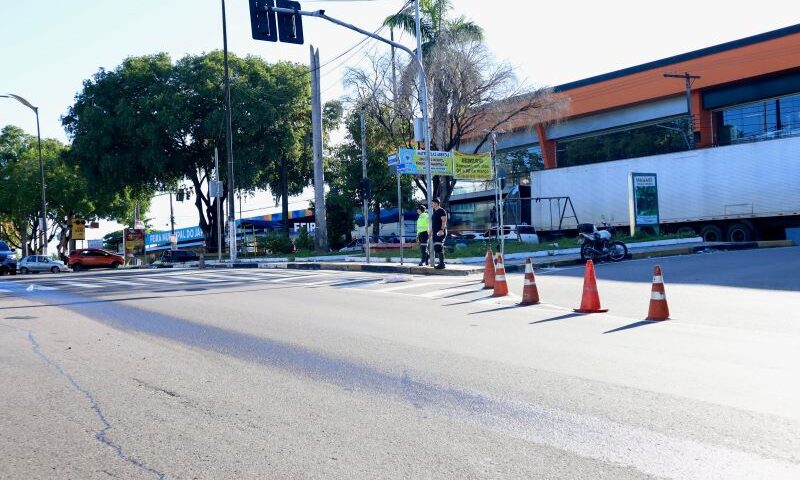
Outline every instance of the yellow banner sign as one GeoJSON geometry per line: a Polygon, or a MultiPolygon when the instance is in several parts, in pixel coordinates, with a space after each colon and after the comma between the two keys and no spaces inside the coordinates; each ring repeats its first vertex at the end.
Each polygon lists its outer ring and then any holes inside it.
{"type": "Polygon", "coordinates": [[[454,178],[461,180],[465,180],[482,181],[493,179],[491,157],[490,153],[474,154],[465,154],[454,150],[454,178]]]}

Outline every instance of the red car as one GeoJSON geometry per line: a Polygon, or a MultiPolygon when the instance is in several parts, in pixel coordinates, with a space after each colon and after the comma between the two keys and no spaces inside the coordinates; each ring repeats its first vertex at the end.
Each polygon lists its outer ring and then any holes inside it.
{"type": "Polygon", "coordinates": [[[116,268],[124,264],[124,257],[101,249],[88,248],[70,252],[68,263],[71,268],[76,271],[88,268],[116,268]]]}

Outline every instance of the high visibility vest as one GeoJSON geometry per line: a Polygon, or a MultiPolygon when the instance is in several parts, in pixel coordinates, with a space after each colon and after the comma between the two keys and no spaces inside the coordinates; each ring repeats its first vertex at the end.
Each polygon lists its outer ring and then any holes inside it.
{"type": "Polygon", "coordinates": [[[427,232],[429,229],[429,218],[427,212],[422,212],[419,216],[416,223],[416,230],[417,234],[423,232],[427,232]]]}

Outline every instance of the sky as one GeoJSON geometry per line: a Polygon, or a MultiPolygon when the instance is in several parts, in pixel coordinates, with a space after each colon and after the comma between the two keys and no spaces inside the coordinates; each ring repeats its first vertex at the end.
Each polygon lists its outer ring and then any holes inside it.
{"type": "MultiPolygon", "coordinates": [[[[512,64],[519,80],[538,86],[553,86],[799,23],[800,9],[785,0],[740,1],[732,0],[725,2],[674,0],[658,2],[623,0],[590,1],[580,0],[543,1],[527,0],[507,0],[499,3],[482,0],[452,0],[454,16],[463,15],[481,25],[485,32],[487,46],[497,59],[512,64]]],[[[221,0],[40,0],[34,1],[0,0],[0,92],[20,95],[39,107],[42,135],[69,142],[60,122],[84,82],[100,69],[114,69],[126,57],[165,51],[175,58],[222,48],[221,0]]],[[[240,55],[256,54],[270,61],[287,60],[308,64],[310,43],[320,48],[320,60],[323,65],[352,47],[363,38],[358,34],[316,18],[303,18],[306,46],[254,41],[251,37],[247,0],[227,0],[228,50],[240,55]]],[[[304,10],[326,9],[326,14],[375,31],[386,16],[397,11],[406,0],[300,1],[304,10]]],[[[326,65],[321,72],[323,102],[342,96],[341,76],[345,69],[362,63],[365,51],[385,48],[372,40],[326,65]]],[[[15,102],[0,98],[0,128],[12,123],[35,135],[36,127],[34,113],[15,102]]],[[[268,191],[242,201],[245,217],[280,211],[268,191]]],[[[169,216],[168,197],[157,197],[147,215],[154,228],[167,228],[169,216]]],[[[197,225],[197,213],[193,203],[175,203],[176,228],[197,225]]],[[[289,209],[306,208],[313,194],[310,189],[293,199],[289,209]]],[[[101,222],[101,230],[87,230],[88,238],[95,238],[120,227],[112,222],[101,222]]],[[[414,38],[406,36],[400,40],[413,46],[414,38]]]]}

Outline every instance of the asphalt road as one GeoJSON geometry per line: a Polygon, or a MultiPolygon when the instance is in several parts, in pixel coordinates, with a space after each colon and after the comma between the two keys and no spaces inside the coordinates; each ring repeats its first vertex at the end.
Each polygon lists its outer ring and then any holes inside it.
{"type": "Polygon", "coordinates": [[[517,308],[523,275],[509,274],[512,296],[495,299],[482,289],[479,278],[403,277],[373,274],[268,270],[179,270],[94,272],[5,278],[0,282],[0,462],[0,478],[322,478],[751,479],[800,479],[800,265],[800,247],[661,258],[672,321],[645,323],[654,260],[597,265],[598,288],[606,314],[577,315],[583,271],[580,267],[536,271],[542,305],[517,308]]]}

